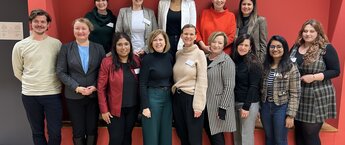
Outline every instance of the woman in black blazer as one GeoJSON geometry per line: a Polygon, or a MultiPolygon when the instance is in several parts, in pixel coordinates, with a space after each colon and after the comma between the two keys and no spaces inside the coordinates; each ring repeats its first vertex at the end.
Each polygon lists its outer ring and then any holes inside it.
{"type": "Polygon", "coordinates": [[[92,23],[86,18],[79,18],[73,21],[73,30],[76,40],[66,44],[62,45],[58,58],[56,70],[60,80],[65,86],[64,91],[66,99],[68,112],[72,123],[73,133],[73,141],[75,145],[96,145],[97,139],[97,126],[99,113],[99,109],[97,99],[97,88],[96,88],[98,73],[101,61],[105,54],[103,47],[101,45],[92,42],[88,40],[88,36],[93,29],[92,23]]]}

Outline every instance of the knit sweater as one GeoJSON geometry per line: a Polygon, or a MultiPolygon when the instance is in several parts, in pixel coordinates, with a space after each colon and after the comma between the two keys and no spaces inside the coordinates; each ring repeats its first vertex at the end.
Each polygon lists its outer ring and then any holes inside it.
{"type": "Polygon", "coordinates": [[[207,63],[206,58],[204,52],[199,49],[196,45],[189,47],[185,47],[181,50],[176,53],[176,62],[173,68],[173,75],[175,83],[172,88],[173,93],[175,93],[176,89],[180,89],[184,92],[190,95],[194,95],[193,102],[193,106],[194,111],[198,111],[200,112],[204,110],[206,102],[207,80],[207,63]]]}
{"type": "Polygon", "coordinates": [[[249,111],[251,104],[251,103],[255,103],[260,101],[260,83],[262,76],[262,72],[256,63],[249,67],[246,63],[243,57],[240,57],[239,59],[235,61],[236,67],[236,73],[234,93],[235,93],[235,101],[244,103],[242,107],[242,109],[249,111]]]}
{"type": "Polygon", "coordinates": [[[224,51],[227,53],[229,53],[230,44],[234,41],[234,39],[236,32],[236,24],[235,15],[231,12],[226,9],[222,12],[218,12],[216,11],[212,8],[208,9],[203,10],[198,22],[197,29],[198,30],[196,42],[203,41],[207,46],[208,44],[208,39],[211,34],[216,31],[220,31],[225,32],[228,38],[228,47],[227,45],[224,51]]]}
{"type": "Polygon", "coordinates": [[[60,50],[61,45],[60,41],[54,38],[48,36],[44,39],[40,41],[34,40],[32,36],[30,36],[16,43],[13,49],[12,56],[12,62],[13,70],[15,77],[21,81],[22,85],[22,94],[31,96],[46,95],[50,95],[57,94],[61,93],[61,84],[57,77],[55,72],[55,68],[57,56],[60,50]]]}
{"type": "Polygon", "coordinates": [[[150,107],[149,101],[149,97],[147,88],[150,87],[171,87],[171,79],[173,74],[172,70],[173,66],[173,58],[170,53],[162,53],[154,52],[146,55],[144,57],[142,61],[142,66],[140,72],[140,87],[141,105],[144,109],[150,107]]]}
{"type": "Polygon", "coordinates": [[[98,43],[102,45],[105,51],[105,53],[111,52],[112,38],[115,31],[116,20],[116,16],[113,15],[112,10],[111,12],[108,8],[107,11],[107,15],[102,15],[97,12],[97,8],[95,7],[92,11],[88,12],[85,16],[85,18],[87,18],[90,20],[94,27],[94,29],[90,34],[88,39],[92,41],[98,43]]]}

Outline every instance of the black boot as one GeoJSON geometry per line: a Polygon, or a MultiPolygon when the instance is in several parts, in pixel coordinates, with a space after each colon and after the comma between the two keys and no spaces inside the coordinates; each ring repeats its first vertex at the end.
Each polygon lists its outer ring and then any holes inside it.
{"type": "Polygon", "coordinates": [[[79,137],[81,138],[73,138],[73,141],[74,145],[85,145],[85,138],[83,137],[79,137]]]}
{"type": "Polygon", "coordinates": [[[97,143],[97,137],[99,136],[95,135],[89,135],[91,136],[87,136],[86,141],[86,145],[96,145],[97,143]]]}

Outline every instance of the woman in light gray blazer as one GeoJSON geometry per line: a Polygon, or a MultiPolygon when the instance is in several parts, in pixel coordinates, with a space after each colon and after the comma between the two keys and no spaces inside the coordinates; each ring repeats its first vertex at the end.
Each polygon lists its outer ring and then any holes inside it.
{"type": "Polygon", "coordinates": [[[224,137],[223,132],[232,132],[236,130],[235,111],[234,98],[235,76],[235,65],[231,58],[223,51],[224,47],[227,46],[227,35],[223,32],[215,32],[210,35],[208,42],[210,47],[210,53],[207,57],[208,66],[207,73],[208,84],[207,95],[206,107],[205,116],[204,127],[212,145],[225,145],[224,137]]]}
{"type": "Polygon", "coordinates": [[[240,0],[239,5],[239,11],[236,19],[237,23],[237,27],[236,38],[244,34],[248,34],[252,36],[254,40],[254,44],[256,49],[256,54],[263,64],[265,57],[266,53],[267,39],[267,22],[265,18],[266,17],[260,16],[257,14],[257,7],[256,0],[240,0]]]}
{"type": "Polygon", "coordinates": [[[148,52],[146,42],[149,37],[149,35],[153,30],[157,29],[157,22],[153,10],[143,7],[143,2],[144,0],[139,1],[135,0],[132,0],[132,6],[130,7],[121,8],[117,19],[115,31],[118,32],[123,32],[127,34],[127,35],[131,37],[131,39],[133,47],[133,53],[138,56],[142,56],[145,52],[148,52]]]}

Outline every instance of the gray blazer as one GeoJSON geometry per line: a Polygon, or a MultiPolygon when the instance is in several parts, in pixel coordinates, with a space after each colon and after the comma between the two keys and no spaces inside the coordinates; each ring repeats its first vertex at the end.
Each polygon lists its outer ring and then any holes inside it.
{"type": "MultiPolygon", "coordinates": [[[[60,80],[65,86],[64,92],[66,98],[71,99],[81,99],[85,96],[75,92],[75,89],[79,86],[87,87],[88,86],[96,86],[97,82],[99,68],[102,60],[105,54],[103,47],[99,44],[92,42],[89,43],[89,64],[87,73],[85,75],[82,65],[81,60],[78,49],[78,44],[75,41],[62,45],[60,52],[57,59],[57,63],[56,72],[60,80]]],[[[97,97],[97,93],[95,92],[88,97],[97,97]]]]}
{"type": "Polygon", "coordinates": [[[233,132],[236,130],[235,109],[235,98],[234,94],[235,80],[235,65],[231,58],[226,54],[223,51],[213,62],[208,65],[207,76],[208,81],[207,96],[207,102],[206,100],[210,129],[212,135],[222,132],[233,132]],[[218,108],[226,109],[226,115],[225,120],[221,120],[217,118],[218,112],[218,108]]]}
{"type": "MultiPolygon", "coordinates": [[[[132,20],[132,9],[131,7],[127,7],[125,8],[121,8],[118,15],[116,25],[115,32],[123,32],[130,36],[131,38],[132,26],[131,28],[132,20]]],[[[153,30],[157,29],[157,21],[155,16],[153,10],[143,7],[144,19],[145,17],[148,21],[149,19],[151,23],[150,25],[146,23],[145,28],[145,43],[147,46],[146,42],[149,37],[149,35],[153,30]]],[[[147,51],[146,49],[145,51],[147,51]]]]}
{"type": "MultiPolygon", "coordinates": [[[[247,34],[251,35],[253,37],[255,46],[257,50],[256,53],[257,55],[263,63],[266,54],[267,38],[267,22],[265,18],[266,17],[259,16],[254,24],[249,23],[247,34]]],[[[236,38],[238,37],[239,27],[238,25],[237,27],[236,38]]]]}

